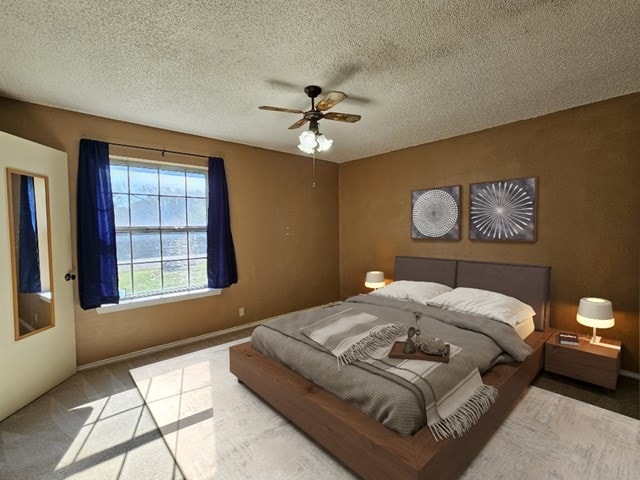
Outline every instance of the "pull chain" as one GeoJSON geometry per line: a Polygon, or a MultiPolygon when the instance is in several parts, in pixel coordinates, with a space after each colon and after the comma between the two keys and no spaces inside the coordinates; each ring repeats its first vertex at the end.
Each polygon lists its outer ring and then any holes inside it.
{"type": "Polygon", "coordinates": [[[312,175],[313,179],[312,180],[312,188],[314,188],[316,187],[316,183],[315,179],[316,175],[315,168],[315,148],[313,152],[312,163],[312,175]]]}

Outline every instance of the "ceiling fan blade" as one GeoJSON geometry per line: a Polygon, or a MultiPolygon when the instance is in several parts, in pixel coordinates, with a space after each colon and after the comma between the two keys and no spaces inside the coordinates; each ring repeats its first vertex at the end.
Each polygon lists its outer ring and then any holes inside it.
{"type": "Polygon", "coordinates": [[[324,111],[330,109],[347,98],[347,95],[342,92],[337,91],[333,91],[327,93],[315,106],[316,110],[324,111]]]}
{"type": "Polygon", "coordinates": [[[275,111],[289,113],[300,114],[304,113],[304,112],[300,110],[284,108],[268,106],[260,106],[257,108],[264,110],[275,111]]]}
{"type": "Polygon", "coordinates": [[[323,115],[325,119],[346,122],[351,123],[355,123],[361,119],[361,115],[342,113],[334,112],[330,112],[323,115]]]}
{"type": "Polygon", "coordinates": [[[301,119],[294,123],[289,127],[287,128],[292,129],[296,129],[300,127],[306,123],[309,120],[303,117],[301,119]]]}

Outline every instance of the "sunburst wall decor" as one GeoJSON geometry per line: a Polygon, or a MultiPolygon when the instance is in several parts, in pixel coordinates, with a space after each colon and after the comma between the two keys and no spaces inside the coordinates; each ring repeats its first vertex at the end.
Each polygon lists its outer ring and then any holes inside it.
{"type": "Polygon", "coordinates": [[[460,240],[460,228],[459,224],[460,214],[460,185],[412,191],[412,239],[433,239],[460,240]]]}
{"type": "Polygon", "coordinates": [[[509,241],[536,241],[536,177],[503,180],[470,185],[470,229],[469,234],[471,240],[509,241]]]}

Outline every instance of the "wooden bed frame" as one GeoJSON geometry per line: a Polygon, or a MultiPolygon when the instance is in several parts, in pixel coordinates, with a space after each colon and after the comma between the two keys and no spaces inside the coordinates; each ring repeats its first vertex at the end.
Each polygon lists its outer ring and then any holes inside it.
{"type": "Polygon", "coordinates": [[[474,427],[461,438],[436,441],[426,426],[411,436],[402,436],[276,361],[253,349],[249,342],[230,348],[230,370],[242,382],[358,475],[366,479],[408,480],[447,479],[459,477],[513,408],[527,387],[543,366],[544,342],[556,331],[549,328],[549,267],[406,257],[396,257],[395,279],[435,281],[453,286],[464,286],[489,289],[519,298],[532,306],[536,312],[536,330],[525,340],[533,349],[533,353],[523,362],[497,365],[483,375],[483,383],[497,387],[500,393],[496,402],[474,427]]]}

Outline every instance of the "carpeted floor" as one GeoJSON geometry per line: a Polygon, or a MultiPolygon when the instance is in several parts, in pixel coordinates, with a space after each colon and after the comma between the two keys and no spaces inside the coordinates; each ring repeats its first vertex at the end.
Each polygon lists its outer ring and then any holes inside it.
{"type": "MultiPolygon", "coordinates": [[[[130,360],[79,372],[49,392],[0,423],[0,480],[76,479],[175,480],[183,478],[149,411],[129,374],[128,370],[204,349],[250,335],[251,329],[143,356],[130,360]]],[[[547,379],[542,376],[536,380],[536,385],[579,397],[584,401],[605,401],[604,407],[638,417],[638,381],[621,378],[616,392],[606,392],[590,386],[571,381],[567,382],[561,377],[547,379]]],[[[543,478],[530,471],[524,478],[543,478]]],[[[252,458],[242,457],[247,464],[253,462],[252,458]]],[[[256,398],[257,405],[265,405],[256,398]]],[[[513,439],[521,445],[522,439],[513,439]]],[[[269,476],[261,478],[279,478],[269,476]]]]}

